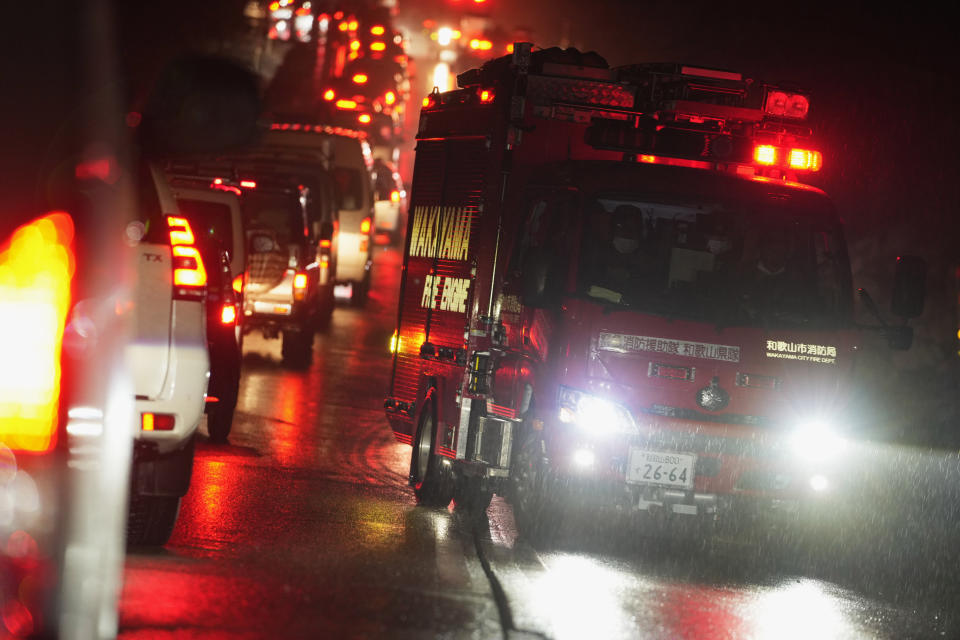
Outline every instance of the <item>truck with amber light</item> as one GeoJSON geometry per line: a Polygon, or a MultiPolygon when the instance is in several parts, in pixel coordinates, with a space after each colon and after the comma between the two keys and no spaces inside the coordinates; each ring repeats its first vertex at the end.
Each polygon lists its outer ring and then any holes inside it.
{"type": "MultiPolygon", "coordinates": [[[[839,473],[843,447],[842,416],[860,329],[854,324],[852,282],[841,220],[826,193],[802,182],[823,164],[807,123],[808,95],[743,78],[739,73],[674,64],[638,64],[611,69],[597,54],[555,49],[531,53],[530,44],[516,43],[513,54],[459,75],[459,89],[425,98],[420,120],[390,391],[384,408],[397,440],[413,445],[409,479],[421,504],[486,507],[493,492],[507,497],[522,528],[537,525],[552,506],[580,503],[715,522],[752,513],[795,513],[814,496],[828,494],[839,473]]],[[[893,346],[909,347],[909,327],[884,327],[893,346]]],[[[923,301],[915,298],[894,308],[904,317],[916,316],[923,301]]],[[[902,277],[901,297],[921,275],[902,277]]]]}

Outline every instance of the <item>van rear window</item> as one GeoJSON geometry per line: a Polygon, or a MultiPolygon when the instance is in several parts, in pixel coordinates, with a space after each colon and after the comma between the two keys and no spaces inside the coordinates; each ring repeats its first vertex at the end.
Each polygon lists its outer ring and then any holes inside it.
{"type": "Polygon", "coordinates": [[[202,245],[214,245],[218,243],[229,249],[233,242],[233,234],[231,210],[227,204],[186,198],[178,198],[177,201],[179,210],[190,222],[198,243],[202,245]]]}
{"type": "Polygon", "coordinates": [[[333,173],[337,189],[338,208],[348,210],[361,209],[363,198],[362,184],[363,174],[360,170],[356,169],[341,167],[334,167],[333,173]]]}

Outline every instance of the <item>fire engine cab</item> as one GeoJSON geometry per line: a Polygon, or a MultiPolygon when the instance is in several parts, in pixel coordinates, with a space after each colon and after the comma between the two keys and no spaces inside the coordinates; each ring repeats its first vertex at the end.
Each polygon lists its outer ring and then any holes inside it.
{"type": "Polygon", "coordinates": [[[826,193],[802,182],[823,165],[806,120],[810,104],[806,93],[746,79],[733,72],[674,64],[641,64],[612,68],[597,54],[555,49],[533,52],[530,44],[516,43],[514,53],[459,75],[459,89],[425,98],[419,124],[390,391],[384,408],[397,440],[413,445],[409,478],[420,504],[486,507],[493,492],[507,496],[521,529],[539,522],[546,509],[574,499],[623,509],[716,519],[747,510],[793,512],[814,496],[827,495],[842,475],[843,424],[839,424],[860,335],[853,319],[853,291],[842,222],[826,193]]]}

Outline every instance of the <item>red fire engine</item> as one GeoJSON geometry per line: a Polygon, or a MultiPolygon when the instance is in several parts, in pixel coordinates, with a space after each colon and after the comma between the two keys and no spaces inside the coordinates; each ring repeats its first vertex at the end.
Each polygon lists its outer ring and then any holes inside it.
{"type": "MultiPolygon", "coordinates": [[[[806,121],[810,98],[801,92],[744,79],[738,73],[673,64],[643,64],[612,68],[598,55],[555,49],[533,52],[527,43],[516,43],[514,53],[459,75],[459,89],[426,97],[420,119],[389,397],[384,408],[397,440],[413,445],[409,478],[421,505],[460,503],[484,509],[495,491],[511,501],[520,526],[535,522],[545,507],[575,498],[625,509],[707,517],[709,521],[745,510],[793,512],[811,496],[827,494],[841,476],[842,431],[837,423],[845,398],[860,333],[853,320],[853,291],[841,220],[825,193],[800,181],[823,164],[806,121]]],[[[896,313],[913,318],[923,299],[901,291],[896,313]]],[[[909,346],[909,327],[888,331],[893,345],[909,346]]]]}

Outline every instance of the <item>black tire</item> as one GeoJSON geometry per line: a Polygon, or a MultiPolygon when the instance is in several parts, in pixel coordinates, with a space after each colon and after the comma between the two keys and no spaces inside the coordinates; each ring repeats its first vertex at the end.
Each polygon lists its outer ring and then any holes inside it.
{"type": "Polygon", "coordinates": [[[308,369],[312,361],[314,332],[300,329],[295,330],[284,330],[282,337],[282,344],[281,351],[283,363],[286,367],[297,369],[308,369]]]}
{"type": "Polygon", "coordinates": [[[208,431],[211,441],[218,443],[226,443],[231,430],[237,398],[234,395],[232,401],[221,398],[220,402],[216,403],[208,410],[207,419],[207,425],[208,431]]]}
{"type": "Polygon", "coordinates": [[[331,324],[335,305],[335,301],[332,295],[331,295],[329,300],[324,302],[318,310],[315,319],[315,327],[318,332],[324,332],[328,330],[331,324]]]}
{"type": "Polygon", "coordinates": [[[552,494],[557,484],[554,474],[544,458],[541,438],[524,429],[525,433],[514,457],[508,495],[508,500],[511,504],[518,531],[522,536],[536,543],[548,543],[553,539],[562,523],[563,515],[552,494]]]}
{"type": "Polygon", "coordinates": [[[162,546],[167,543],[173,531],[178,514],[181,500],[179,496],[148,496],[133,494],[130,500],[127,528],[127,545],[132,546],[162,546]]]}
{"type": "Polygon", "coordinates": [[[369,299],[370,281],[370,273],[368,271],[360,282],[354,282],[351,300],[352,305],[359,308],[365,307],[369,299]]]}
{"type": "Polygon", "coordinates": [[[446,508],[452,500],[454,491],[454,484],[451,471],[448,465],[444,464],[441,458],[435,451],[436,429],[435,411],[431,401],[429,399],[421,417],[414,442],[411,458],[410,478],[418,504],[422,506],[446,508]]]}
{"type": "Polygon", "coordinates": [[[493,491],[483,486],[481,478],[474,476],[461,476],[456,480],[453,498],[456,509],[472,516],[479,516],[485,513],[492,499],[493,491]]]}

